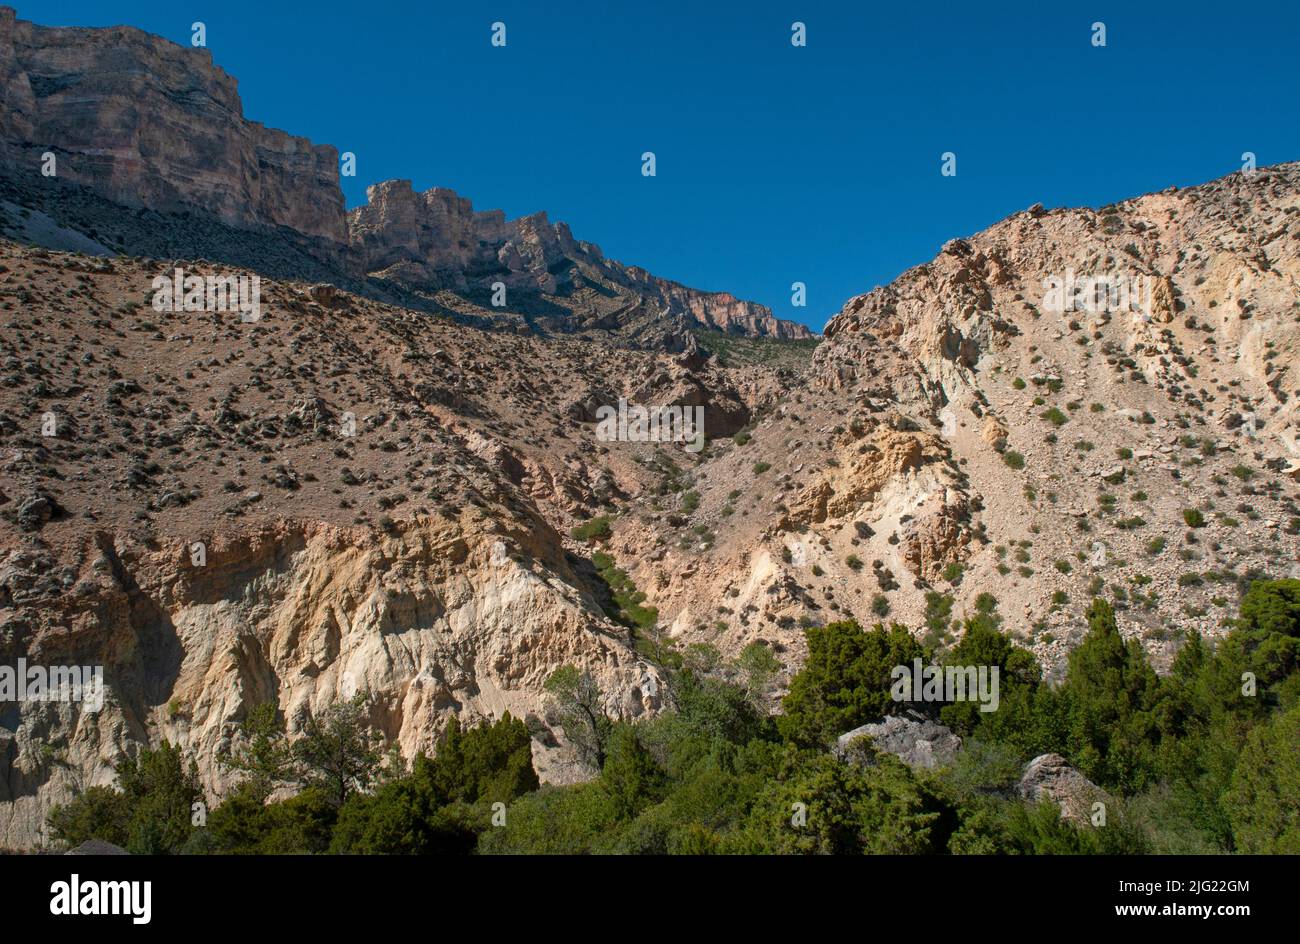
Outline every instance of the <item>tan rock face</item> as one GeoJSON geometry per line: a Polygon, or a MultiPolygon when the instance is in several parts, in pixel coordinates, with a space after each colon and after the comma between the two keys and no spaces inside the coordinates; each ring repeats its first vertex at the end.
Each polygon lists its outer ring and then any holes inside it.
{"type": "Polygon", "coordinates": [[[722,293],[702,292],[605,258],[597,245],[576,241],[565,223],[552,223],[544,212],[508,221],[499,209],[475,213],[469,200],[441,187],[415,194],[409,180],[390,180],[369,187],[367,204],[345,214],[337,150],[245,119],[235,80],[214,64],[208,50],[184,47],[132,28],[90,29],[47,28],[17,19],[14,9],[0,6],[0,165],[19,175],[39,175],[43,153],[55,153],[60,181],[75,183],[126,207],[159,210],[202,210],[231,225],[250,228],[287,227],[311,239],[310,251],[340,270],[340,278],[369,272],[408,288],[484,289],[499,280],[513,290],[547,294],[586,283],[617,291],[633,308],[646,307],[656,318],[750,336],[810,338],[807,327],[775,318],[767,307],[722,293]]]}
{"type": "Polygon", "coordinates": [[[551,223],[545,211],[508,221],[499,210],[475,212],[470,201],[442,187],[416,194],[407,180],[391,180],[369,187],[366,204],[350,212],[348,222],[351,242],[367,270],[404,283],[422,283],[457,289],[486,289],[498,281],[510,288],[553,295],[563,286],[570,289],[586,284],[605,287],[633,299],[634,305],[605,318],[610,327],[635,310],[651,306],[658,317],[683,319],[687,324],[746,336],[803,339],[813,336],[805,326],[775,318],[767,307],[723,293],[702,292],[655,276],[642,269],[607,259],[596,245],[575,240],[565,222],[551,223]]]}
{"type": "MultiPolygon", "coordinates": [[[[654,445],[598,442],[591,407],[629,393],[659,402],[690,396],[721,416],[775,395],[775,382],[750,368],[740,371],[565,338],[546,339],[480,331],[319,285],[262,282],[263,316],[255,325],[202,312],[158,313],[142,302],[158,264],[130,259],[94,260],[0,242],[0,268],[29,287],[29,303],[0,335],[0,364],[43,352],[76,351],[0,388],[0,664],[103,665],[109,705],[93,718],[67,705],[25,703],[0,714],[0,847],[36,845],[46,811],[84,785],[111,782],[113,765],[126,753],[166,738],[194,753],[213,799],[226,786],[215,756],[249,705],[275,697],[292,725],[351,690],[368,690],[375,723],[407,753],[430,747],[453,711],[467,720],[541,712],[541,682],[561,664],[581,665],[597,678],[611,714],[630,718],[656,709],[664,689],[654,667],[633,653],[627,628],[604,617],[587,549],[561,538],[571,527],[652,484],[655,474],[622,449],[653,455],[654,445]],[[61,316],[74,285],[87,293],[91,319],[61,316]],[[122,336],[88,337],[98,318],[120,309],[122,336]],[[58,436],[40,438],[42,414],[56,411],[58,436]],[[76,381],[94,396],[48,396],[76,381]],[[165,326],[163,331],[126,330],[138,322],[165,326]],[[206,549],[202,565],[192,559],[195,541],[206,549]]],[[[574,776],[570,760],[544,735],[535,744],[537,769],[549,780],[574,776]]]]}
{"type": "Polygon", "coordinates": [[[788,339],[806,339],[813,336],[804,325],[775,318],[766,306],[737,299],[728,293],[702,292],[671,281],[658,278],[642,269],[608,260],[609,278],[642,291],[661,305],[666,312],[686,315],[695,324],[729,333],[788,339]]]}
{"type": "Polygon", "coordinates": [[[103,665],[109,693],[104,708],[93,716],[68,705],[22,704],[20,722],[0,753],[0,845],[25,846],[38,841],[48,809],[74,789],[113,782],[112,766],[137,745],[163,739],[182,745],[194,755],[205,787],[215,798],[230,784],[217,759],[249,707],[276,699],[293,735],[309,715],[359,692],[368,692],[372,722],[408,756],[431,749],[452,713],[469,723],[510,712],[519,718],[541,712],[543,683],[558,664],[573,664],[590,671],[607,695],[610,714],[630,718],[658,708],[658,672],[638,658],[569,572],[556,537],[493,526],[466,513],[460,521],[420,517],[383,532],[286,522],[222,536],[208,548],[204,566],[195,566],[188,547],[178,544],[147,554],[121,553],[107,535],[77,582],[76,592],[34,607],[20,606],[17,617],[40,627],[26,653],[31,660],[103,665]]]}
{"type": "Polygon", "coordinates": [[[941,457],[943,452],[935,448],[932,436],[898,431],[882,425],[868,438],[861,438],[861,428],[849,430],[842,441],[847,460],[831,469],[825,477],[808,487],[791,502],[791,524],[817,523],[859,514],[886,485],[941,457]]]}
{"type": "Polygon", "coordinates": [[[409,180],[389,180],[367,188],[367,203],[351,211],[347,220],[351,245],[360,252],[369,271],[384,270],[399,262],[413,263],[407,278],[421,277],[425,280],[462,288],[467,285],[465,272],[470,268],[491,269],[496,267],[495,249],[480,247],[480,241],[490,233],[501,239],[504,219],[490,214],[475,214],[470,201],[444,188],[436,188],[416,194],[409,180]]]}
{"type": "Polygon", "coordinates": [[[16,19],[13,9],[0,7],[0,101],[4,101],[3,158],[22,173],[39,174],[43,152],[56,155],[59,179],[82,184],[123,205],[163,210],[200,206],[233,224],[286,226],[333,244],[346,244],[337,150],[244,119],[235,80],[214,64],[208,50],[183,47],[133,28],[89,29],[47,28],[16,19]]]}
{"type": "Polygon", "coordinates": [[[699,508],[688,523],[717,533],[706,552],[627,529],[628,553],[660,554],[634,571],[677,636],[734,652],[753,639],[769,642],[793,670],[803,657],[800,623],[852,618],[866,626],[886,617],[919,630],[930,618],[929,594],[952,598],[952,616],[972,612],[982,592],[997,599],[1006,629],[1056,676],[1085,629],[1081,611],[1095,594],[1115,602],[1122,633],[1142,641],[1158,667],[1168,666],[1184,632],[1216,637],[1244,575],[1298,576],[1300,378],[1300,164],[1286,164],[1096,209],[1032,209],[944,247],[934,260],[906,272],[891,284],[849,300],[827,327],[807,374],[734,448],[720,450],[701,475],[699,508]],[[1050,308],[1048,286],[1072,273],[1075,279],[1118,276],[1136,287],[1134,309],[1050,308]],[[1190,534],[1182,513],[1200,508],[1210,523],[1190,534]]]}

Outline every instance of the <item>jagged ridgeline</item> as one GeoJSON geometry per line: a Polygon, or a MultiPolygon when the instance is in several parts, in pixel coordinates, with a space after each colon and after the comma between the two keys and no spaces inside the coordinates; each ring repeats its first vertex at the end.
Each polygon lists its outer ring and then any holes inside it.
{"type": "MultiPolygon", "coordinates": [[[[849,805],[880,794],[909,825],[889,851],[1000,851],[987,824],[1008,822],[1018,852],[1101,847],[1020,804],[1044,795],[1091,819],[1091,790],[1161,808],[1165,787],[1214,812],[1160,839],[1108,832],[1103,848],[1270,848],[1287,833],[1241,812],[1276,784],[1242,783],[1212,755],[1231,728],[1233,751],[1273,751],[1293,722],[1293,579],[1299,576],[1300,165],[1284,164],[1091,209],[1028,209],[944,248],[888,285],[848,300],[820,338],[728,294],[697,291],[612,260],[541,213],[511,221],[446,190],[385,181],[351,212],[343,204],[336,151],[244,120],[234,83],[208,55],[129,28],[54,30],[0,11],[0,665],[90,668],[103,704],[23,693],[0,709],[0,846],[23,848],[80,838],[76,804],[49,828],[53,808],[87,796],[118,825],[106,841],[132,845],[140,783],[164,782],[243,823],[269,815],[329,820],[329,835],[258,840],[258,849],[382,849],[385,812],[413,797],[435,812],[424,849],[537,850],[543,823],[579,820],[572,849],[845,851],[875,820],[800,841],[777,831],[807,789],[835,781],[849,805]],[[895,710],[889,668],[969,663],[986,705],[895,710]],[[601,427],[625,403],[629,414],[696,417],[689,442],[601,427]],[[314,747],[331,724],[348,731],[364,777],[332,781],[314,747]],[[1131,680],[1140,705],[1119,706],[1099,731],[1069,724],[1102,711],[1097,682],[1113,671],[1131,680]],[[716,817],[692,805],[716,773],[741,799],[716,817]],[[1242,672],[1267,673],[1257,702],[1235,702],[1242,672]],[[936,787],[926,760],[980,768],[936,787]],[[257,304],[212,306],[208,297],[257,285],[257,304]],[[491,833],[495,803],[522,804],[508,832],[491,833]],[[1172,773],[1189,756],[1215,776],[1192,785],[1172,773]],[[1168,731],[1148,724],[1155,709],[1184,712],[1168,731]],[[903,759],[875,764],[860,735],[903,759]],[[988,789],[1008,804],[976,810],[988,789]]],[[[182,849],[193,832],[178,821],[163,843],[182,849]]]]}
{"type": "Polygon", "coordinates": [[[679,351],[693,345],[689,329],[698,326],[745,337],[810,338],[807,327],[775,318],[767,307],[721,292],[699,291],[604,257],[597,245],[575,239],[565,223],[551,223],[544,212],[508,221],[500,210],[476,212],[468,199],[442,187],[416,193],[408,180],[391,180],[368,187],[366,204],[346,212],[341,191],[339,151],[244,118],[235,80],[213,63],[209,50],[179,46],[133,28],[83,29],[48,28],[17,19],[12,8],[0,7],[0,79],[6,108],[0,120],[0,162],[6,167],[0,197],[31,212],[12,224],[29,240],[56,248],[168,258],[201,258],[253,268],[277,277],[323,280],[384,300],[482,322],[545,332],[613,334],[632,344],[679,351]],[[507,303],[497,312],[490,303],[493,285],[503,285],[507,303]]]}

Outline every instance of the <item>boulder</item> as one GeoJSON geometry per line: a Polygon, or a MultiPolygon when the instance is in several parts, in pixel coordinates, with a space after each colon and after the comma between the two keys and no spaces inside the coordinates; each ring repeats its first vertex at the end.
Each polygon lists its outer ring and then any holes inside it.
{"type": "Polygon", "coordinates": [[[130,855],[125,849],[108,842],[96,839],[91,839],[84,842],[64,854],[67,855],[92,855],[96,856],[113,855],[130,855]]]}
{"type": "Polygon", "coordinates": [[[879,722],[863,725],[838,737],[835,750],[836,755],[852,760],[861,756],[854,748],[854,742],[867,737],[877,750],[895,755],[910,767],[932,769],[951,764],[962,747],[962,739],[945,726],[933,721],[914,711],[909,711],[902,714],[889,716],[879,722]]]}
{"type": "Polygon", "coordinates": [[[1035,803],[1046,797],[1060,807],[1062,818],[1082,824],[1089,822],[1092,804],[1109,798],[1105,792],[1081,773],[1059,754],[1051,753],[1037,756],[1026,765],[1018,786],[1019,795],[1028,802],[1035,803]]]}

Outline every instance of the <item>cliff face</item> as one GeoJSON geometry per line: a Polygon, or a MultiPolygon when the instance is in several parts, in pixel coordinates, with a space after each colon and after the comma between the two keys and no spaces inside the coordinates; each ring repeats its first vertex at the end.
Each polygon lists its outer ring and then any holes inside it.
{"type": "Polygon", "coordinates": [[[712,457],[688,523],[714,535],[708,562],[650,529],[628,526],[613,535],[612,554],[640,562],[631,572],[682,642],[706,641],[733,652],[755,639],[776,642],[797,666],[804,643],[798,621],[852,618],[865,625],[888,618],[941,636],[953,628],[941,609],[946,597],[952,614],[974,612],[982,593],[996,597],[1006,630],[1057,674],[1085,630],[1079,612],[1096,595],[1113,602],[1125,637],[1140,640],[1158,666],[1167,666],[1187,633],[1220,636],[1230,600],[1257,576],[1300,577],[1300,164],[1289,163],[1135,198],[1095,210],[1030,208],[966,239],[954,239],[931,261],[909,270],[889,285],[851,299],[828,325],[802,381],[752,428],[744,446],[712,457]],[[1072,273],[1080,284],[1095,276],[1131,284],[1130,304],[1056,303],[1050,287],[1072,273]],[[725,629],[717,629],[718,601],[726,601],[725,629]],[[1204,524],[1189,528],[1187,511],[1198,510],[1204,524]]]}
{"type": "Polygon", "coordinates": [[[567,536],[571,527],[658,483],[654,443],[605,443],[596,435],[596,410],[625,396],[636,402],[699,404],[712,435],[726,437],[780,390],[773,374],[568,337],[481,330],[331,288],[261,280],[261,320],[197,311],[156,312],[148,303],[153,279],[167,262],[53,253],[0,239],[0,306],[9,304],[0,350],[0,665],[102,666],[108,698],[94,715],[71,703],[0,699],[0,848],[39,846],[49,809],[85,787],[113,782],[113,766],[144,745],[166,739],[193,754],[211,800],[230,786],[217,757],[251,707],[274,699],[294,732],[306,717],[353,693],[367,693],[372,723],[406,754],[431,750],[453,714],[469,725],[508,712],[529,722],[538,772],[549,781],[578,776],[557,728],[548,731],[543,681],[560,665],[580,666],[597,681],[610,716],[632,719],[660,708],[666,684],[644,654],[646,636],[623,623],[587,547],[567,536]],[[41,435],[46,412],[54,414],[55,436],[41,435]]]}
{"type": "MultiPolygon", "coordinates": [[[[195,567],[183,542],[152,552],[118,546],[104,533],[75,578],[75,592],[46,597],[32,558],[0,553],[0,568],[18,611],[64,629],[34,634],[26,650],[33,661],[94,660],[111,680],[105,706],[93,715],[64,704],[22,703],[12,732],[0,728],[0,846],[26,846],[44,834],[44,817],[68,793],[114,782],[113,767],[132,746],[158,737],[187,747],[210,794],[220,794],[231,784],[218,759],[247,709],[270,699],[279,703],[292,733],[312,714],[360,692],[367,693],[370,719],[407,756],[430,751],[453,713],[469,724],[510,712],[521,718],[541,710],[543,682],[558,664],[588,669],[608,695],[610,713],[631,718],[658,707],[658,675],[621,641],[604,632],[604,619],[569,571],[554,531],[526,532],[464,515],[458,521],[436,516],[411,519],[386,531],[283,522],[226,534],[212,544],[203,567],[195,567]]],[[[546,751],[538,745],[538,767],[548,770],[546,751]]]]}
{"type": "Polygon", "coordinates": [[[657,300],[666,310],[681,313],[700,326],[730,333],[786,339],[808,339],[813,335],[804,325],[776,318],[768,307],[753,302],[741,300],[727,292],[704,292],[670,281],[658,278],[640,268],[628,266],[609,260],[608,264],[616,278],[633,289],[657,300]]]}
{"type": "Polygon", "coordinates": [[[701,292],[604,258],[597,246],[575,240],[565,223],[552,223],[543,212],[508,221],[500,210],[475,212],[470,201],[442,187],[416,194],[408,180],[391,180],[369,187],[367,204],[345,213],[336,150],[245,119],[235,80],[214,64],[208,50],[183,47],[128,26],[103,29],[49,28],[18,20],[12,8],[0,6],[0,162],[19,177],[38,177],[44,152],[56,155],[58,177],[123,206],[161,211],[203,211],[228,224],[245,228],[287,227],[315,241],[314,253],[347,274],[372,273],[405,288],[485,289],[498,280],[513,289],[552,295],[574,288],[570,270],[586,266],[589,278],[656,306],[656,314],[731,333],[786,338],[811,337],[806,327],[774,318],[768,308],[721,293],[701,292]]]}
{"type": "Polygon", "coordinates": [[[347,243],[336,150],[244,119],[236,81],[213,63],[208,50],[183,47],[133,28],[85,29],[47,28],[16,19],[13,9],[0,6],[0,99],[4,105],[0,123],[5,161],[23,171],[38,175],[43,152],[56,154],[59,178],[81,184],[123,205],[161,210],[201,207],[232,224],[286,226],[336,245],[347,243]]]}
{"type": "Polygon", "coordinates": [[[389,180],[368,187],[367,203],[349,212],[348,223],[351,243],[365,263],[366,271],[413,282],[423,282],[458,289],[473,287],[485,288],[500,278],[510,287],[555,293],[559,285],[551,269],[583,255],[583,249],[563,223],[551,224],[544,212],[508,221],[500,209],[475,213],[471,201],[444,187],[416,193],[409,180],[389,180]]]}
{"type": "Polygon", "coordinates": [[[729,293],[700,291],[605,257],[598,245],[575,239],[566,223],[550,221],[545,211],[508,221],[500,210],[475,212],[470,201],[443,187],[415,193],[409,180],[390,180],[368,187],[366,204],[349,212],[348,225],[352,247],[360,255],[367,272],[402,283],[462,289],[486,289],[499,280],[509,288],[555,295],[593,282],[652,306],[658,315],[682,319],[688,324],[734,334],[789,339],[811,338],[811,332],[803,325],[775,318],[768,307],[738,299],[729,293]]]}

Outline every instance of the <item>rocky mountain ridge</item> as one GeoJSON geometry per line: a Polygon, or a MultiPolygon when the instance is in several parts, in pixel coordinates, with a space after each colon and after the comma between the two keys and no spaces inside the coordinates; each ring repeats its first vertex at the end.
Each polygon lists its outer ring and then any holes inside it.
{"type": "Polygon", "coordinates": [[[1115,601],[1124,633],[1139,638],[1164,665],[1188,632],[1222,635],[1221,617],[1250,576],[1300,574],[1300,453],[1296,446],[1300,377],[1300,165],[1292,163],[1092,209],[1028,210],[945,247],[935,260],[908,271],[888,286],[849,300],[829,325],[800,386],[729,444],[690,483],[692,512],[633,509],[612,540],[616,556],[640,562],[632,569],[676,639],[734,651],[755,640],[769,641],[794,665],[802,658],[802,624],[852,617],[862,623],[897,620],[941,644],[984,592],[998,599],[1009,630],[1055,672],[1083,630],[1074,608],[1099,593],[1115,601]],[[1121,272],[1150,286],[1150,310],[1048,310],[1047,288],[1071,269],[1083,277],[1121,272]],[[655,527],[675,514],[682,527],[655,527]]]}
{"type": "Polygon", "coordinates": [[[594,434],[596,408],[619,400],[703,403],[719,433],[740,428],[787,383],[772,368],[717,366],[698,358],[599,345],[582,338],[499,333],[316,285],[263,282],[261,319],[246,323],[230,312],[156,312],[148,301],[157,272],[195,263],[56,253],[0,239],[0,663],[103,665],[109,693],[105,709],[93,716],[60,702],[11,704],[0,717],[0,846],[25,847],[38,841],[50,806],[73,791],[112,781],[112,766],[137,745],[167,737],[194,752],[206,789],[219,796],[228,783],[217,757],[249,707],[274,697],[295,731],[305,716],[361,690],[372,696],[371,720],[408,754],[430,749],[452,713],[469,722],[511,711],[535,731],[535,763],[547,779],[564,780],[575,772],[543,716],[543,682],[560,664],[578,665],[598,680],[610,714],[629,718],[658,708],[665,692],[644,636],[620,621],[609,588],[567,529],[650,485],[654,444],[602,444],[594,434]]]}
{"type": "Polygon", "coordinates": [[[589,338],[478,331],[472,296],[459,321],[313,284],[266,282],[262,320],[248,325],[227,312],[155,312],[147,302],[160,262],[69,254],[0,242],[0,659],[105,665],[109,704],[93,718],[66,704],[26,704],[0,728],[0,837],[11,846],[39,843],[45,812],[73,790],[112,779],[112,764],[139,744],[171,737],[194,753],[212,796],[227,786],[216,756],[250,706],[274,695],[293,725],[352,690],[368,691],[375,722],[408,752],[430,745],[452,712],[471,720],[509,711],[530,718],[538,767],[551,780],[575,775],[543,714],[542,680],[559,664],[580,664],[598,680],[612,715],[652,712],[664,697],[658,660],[697,641],[730,653],[758,641],[792,670],[802,661],[803,626],[836,619],[899,620],[941,647],[980,594],[996,597],[1008,631],[1056,672],[1083,629],[1073,606],[1097,593],[1114,600],[1122,629],[1166,663],[1188,630],[1214,637],[1245,581],[1300,570],[1295,443],[1300,166],[1293,163],[1095,210],[1026,211],[945,249],[889,286],[848,301],[803,371],[594,344],[589,338]],[[1048,313],[1043,287],[1061,267],[1111,270],[1118,252],[1157,284],[1150,313],[1048,313]],[[595,412],[619,400],[703,405],[710,445],[698,455],[673,444],[600,441],[595,412]],[[627,621],[608,580],[631,580],[658,614],[648,629],[627,621]],[[626,574],[597,573],[597,548],[626,574]]]}
{"type": "Polygon", "coordinates": [[[217,80],[209,60],[132,30],[44,31],[0,11],[3,132],[25,175],[0,180],[0,662],[104,665],[109,699],[95,716],[63,702],[10,704],[0,712],[0,846],[38,846],[49,809],[78,789],[111,782],[114,762],[166,737],[194,755],[211,798],[230,787],[218,757],[251,707],[274,697],[294,734],[308,715],[364,690],[372,722],[407,754],[431,747],[453,713],[471,722],[507,711],[528,721],[539,771],[556,782],[580,775],[545,716],[544,679],[565,663],[590,671],[612,716],[637,717],[667,704],[665,658],[702,642],[730,655],[755,642],[777,654],[787,674],[764,694],[774,700],[803,655],[805,626],[845,619],[901,622],[939,649],[952,644],[961,615],[993,598],[1006,630],[1056,676],[1084,627],[1078,611],[1094,595],[1113,601],[1121,629],[1165,665],[1190,631],[1218,637],[1241,589],[1254,577],[1300,575],[1297,415],[1300,384],[1300,164],[1284,164],[1094,209],[1029,209],[943,248],[936,258],[845,304],[815,351],[774,337],[758,306],[676,285],[611,261],[541,213],[510,222],[448,191],[386,181],[336,228],[342,205],[292,193],[315,173],[337,190],[336,155],[245,128],[230,151],[157,165],[123,89],[179,123],[194,103],[222,122],[239,115],[232,79],[217,80]],[[214,259],[240,276],[263,272],[261,318],[247,323],[230,311],[155,311],[151,285],[161,271],[212,271],[214,259]],[[706,448],[600,438],[597,414],[619,401],[704,408],[706,448]],[[125,129],[117,147],[54,188],[32,175],[41,129],[93,127],[103,111],[125,129]],[[1147,288],[1143,309],[1051,310],[1048,285],[1072,271],[1085,278],[1118,272],[1147,288]],[[694,327],[734,333],[735,358],[699,348],[694,327]],[[495,311],[484,287],[505,280],[516,310],[495,311]],[[75,46],[97,67],[80,86],[75,46]],[[126,210],[132,192],[159,203],[126,210]]]}
{"type": "MultiPolygon", "coordinates": [[[[367,204],[345,213],[337,150],[245,119],[236,81],[215,64],[208,49],[183,47],[134,28],[85,29],[44,27],[17,19],[14,9],[0,6],[0,162],[10,174],[39,178],[46,153],[54,155],[58,177],[127,208],[205,213],[230,226],[262,230],[287,228],[301,235],[317,259],[339,270],[336,281],[375,274],[409,289],[487,290],[495,283],[541,295],[569,294],[588,282],[615,289],[628,309],[648,303],[659,318],[750,336],[810,338],[807,327],[775,318],[768,308],[721,293],[698,291],[605,258],[596,245],[575,241],[564,223],[551,224],[543,212],[507,222],[502,211],[474,212],[468,200],[440,187],[415,195],[409,181],[393,180],[369,187],[367,204]]],[[[620,311],[600,313],[607,323],[618,327],[620,311]]]]}

